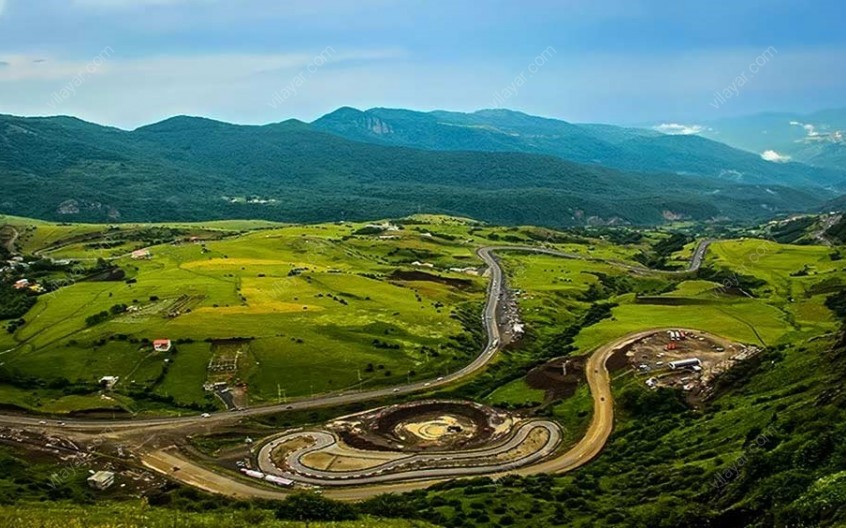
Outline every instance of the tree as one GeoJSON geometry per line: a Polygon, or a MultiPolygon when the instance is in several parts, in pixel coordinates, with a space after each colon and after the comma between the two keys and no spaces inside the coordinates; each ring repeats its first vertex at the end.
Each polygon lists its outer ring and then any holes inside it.
{"type": "Polygon", "coordinates": [[[307,527],[309,521],[335,521],[354,520],[358,518],[356,512],[350,505],[328,499],[316,493],[308,492],[291,495],[286,498],[275,511],[276,518],[306,522],[307,527]]]}

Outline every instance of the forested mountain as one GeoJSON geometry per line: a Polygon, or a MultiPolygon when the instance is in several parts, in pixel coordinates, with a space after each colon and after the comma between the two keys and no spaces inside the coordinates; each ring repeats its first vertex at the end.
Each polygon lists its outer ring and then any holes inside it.
{"type": "Polygon", "coordinates": [[[694,135],[666,135],[647,129],[625,128],[606,125],[577,125],[558,120],[542,118],[508,110],[484,110],[468,114],[438,111],[428,113],[403,110],[378,108],[362,111],[344,107],[313,122],[315,127],[355,140],[388,145],[396,145],[435,150],[473,150],[493,152],[507,151],[548,154],[576,162],[602,165],[629,171],[652,172],[669,172],[707,176],[745,183],[811,186],[843,186],[846,175],[843,171],[811,167],[796,163],[776,163],[762,159],[759,154],[744,151],[694,135]]]}
{"type": "MultiPolygon", "coordinates": [[[[361,143],[330,134],[297,120],[263,126],[240,126],[200,118],[178,117],[132,131],[103,127],[68,117],[30,118],[0,116],[0,170],[4,186],[0,209],[4,213],[66,221],[153,221],[222,218],[257,218],[302,222],[399,216],[419,211],[464,215],[499,223],[528,223],[558,226],[592,223],[655,223],[678,218],[707,219],[715,217],[754,218],[817,206],[833,195],[820,189],[738,183],[723,179],[663,172],[646,174],[571,162],[553,156],[515,152],[434,151],[361,143]]],[[[676,138],[616,130],[613,141],[625,143],[653,140],[671,142],[676,138]]],[[[569,127],[554,121],[547,126],[563,132],[569,127]]]]}

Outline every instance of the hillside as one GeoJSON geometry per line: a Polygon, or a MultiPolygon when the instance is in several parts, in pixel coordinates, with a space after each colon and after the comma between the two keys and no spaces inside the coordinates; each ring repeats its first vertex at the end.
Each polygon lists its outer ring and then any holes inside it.
{"type": "Polygon", "coordinates": [[[188,513],[161,508],[151,508],[139,502],[133,503],[117,503],[86,507],[62,503],[37,503],[0,507],[0,513],[6,521],[5,528],[30,528],[34,526],[45,528],[111,528],[118,526],[125,528],[170,528],[176,526],[187,528],[240,528],[246,526],[257,528],[423,528],[431,526],[420,521],[411,521],[367,518],[353,521],[301,522],[274,519],[272,509],[246,509],[231,511],[197,512],[188,513]]]}
{"type": "Polygon", "coordinates": [[[315,121],[314,126],[350,139],[388,145],[396,145],[437,150],[474,150],[491,152],[508,151],[546,154],[581,163],[598,164],[628,171],[651,172],[668,172],[712,177],[745,183],[811,186],[844,185],[846,172],[827,169],[813,168],[795,163],[775,163],[763,160],[760,155],[740,150],[698,136],[666,135],[649,130],[624,128],[607,125],[577,125],[558,120],[532,116],[508,110],[484,110],[469,114],[439,111],[427,113],[404,110],[377,108],[364,111],[342,108],[315,121]]]}
{"type": "Polygon", "coordinates": [[[803,210],[817,205],[830,196],[826,190],[754,184],[667,173],[644,174],[575,163],[550,156],[512,152],[439,152],[361,143],[326,133],[295,120],[264,126],[240,126],[200,118],[178,117],[129,132],[64,117],[36,119],[0,116],[0,168],[5,184],[0,213],[64,221],[176,221],[240,218],[306,222],[393,217],[424,211],[470,216],[490,222],[555,226],[612,223],[655,224],[669,219],[758,218],[777,212],[803,210]]]}

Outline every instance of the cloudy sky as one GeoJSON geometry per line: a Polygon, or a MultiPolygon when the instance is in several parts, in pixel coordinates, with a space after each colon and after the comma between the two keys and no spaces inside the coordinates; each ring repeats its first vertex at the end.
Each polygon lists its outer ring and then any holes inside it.
{"type": "Polygon", "coordinates": [[[178,114],[200,115],[240,123],[267,123],[294,117],[309,121],[342,105],[366,108],[377,106],[468,111],[496,106],[579,122],[644,123],[688,123],[769,110],[804,112],[846,105],[846,3],[841,0],[736,0],[730,3],[681,0],[428,0],[0,0],[0,112],[22,115],[73,115],[96,122],[131,128],[178,114]]]}

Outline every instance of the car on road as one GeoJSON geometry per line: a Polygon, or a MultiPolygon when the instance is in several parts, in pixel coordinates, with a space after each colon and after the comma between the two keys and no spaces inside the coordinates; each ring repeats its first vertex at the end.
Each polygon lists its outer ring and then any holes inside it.
{"type": "Polygon", "coordinates": [[[38,424],[43,425],[47,425],[47,422],[43,420],[42,420],[38,422],[40,423],[38,424]]]}
{"type": "Polygon", "coordinates": [[[399,392],[399,388],[395,388],[391,391],[395,393],[399,392]]]}
{"type": "Polygon", "coordinates": [[[208,413],[202,413],[201,416],[203,418],[209,418],[211,415],[208,413]]]}

